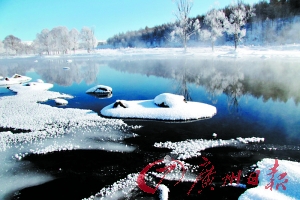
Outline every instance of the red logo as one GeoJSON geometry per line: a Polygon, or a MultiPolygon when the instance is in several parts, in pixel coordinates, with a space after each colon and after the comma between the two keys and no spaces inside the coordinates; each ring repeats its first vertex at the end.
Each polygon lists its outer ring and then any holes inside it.
{"type": "Polygon", "coordinates": [[[137,181],[138,187],[145,192],[149,193],[154,194],[157,189],[167,174],[174,170],[177,166],[178,165],[180,165],[182,170],[182,176],[178,182],[176,182],[174,186],[178,184],[182,179],[183,178],[186,171],[183,164],[180,161],[172,159],[171,158],[170,156],[165,156],[165,158],[148,164],[139,174],[137,181]],[[150,187],[146,184],[145,179],[145,175],[153,166],[164,163],[165,163],[165,167],[159,168],[155,170],[158,172],[164,173],[163,177],[161,179],[155,188],[150,187]]]}

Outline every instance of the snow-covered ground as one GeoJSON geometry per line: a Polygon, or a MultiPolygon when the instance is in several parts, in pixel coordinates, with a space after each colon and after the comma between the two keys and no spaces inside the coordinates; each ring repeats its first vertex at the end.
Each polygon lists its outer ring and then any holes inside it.
{"type": "Polygon", "coordinates": [[[178,56],[201,56],[205,57],[209,56],[218,57],[230,57],[234,58],[243,57],[268,58],[300,58],[300,44],[290,44],[286,45],[254,46],[239,46],[235,51],[233,46],[215,46],[213,52],[210,46],[188,47],[185,53],[183,48],[131,48],[109,49],[97,49],[88,54],[86,50],[78,50],[75,54],[71,53],[62,55],[43,55],[42,57],[35,55],[31,55],[9,56],[11,57],[4,56],[0,57],[0,59],[11,58],[23,57],[24,58],[33,57],[37,58],[36,60],[43,58],[55,58],[66,57],[69,59],[72,57],[96,57],[100,56],[106,58],[114,58],[117,56],[139,56],[146,57],[153,56],[157,57],[178,56]]]}

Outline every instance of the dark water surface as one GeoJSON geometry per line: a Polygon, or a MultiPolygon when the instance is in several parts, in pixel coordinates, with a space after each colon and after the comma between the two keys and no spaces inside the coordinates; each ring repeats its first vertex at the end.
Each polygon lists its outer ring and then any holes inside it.
{"type": "MultiPolygon", "coordinates": [[[[296,161],[300,162],[300,139],[299,135],[300,125],[300,92],[299,87],[300,61],[291,59],[283,60],[257,59],[193,58],[173,58],[153,58],[149,59],[127,58],[105,60],[98,58],[74,58],[72,63],[66,63],[66,59],[58,58],[41,58],[38,63],[34,63],[32,59],[22,59],[0,60],[0,75],[9,76],[15,73],[24,74],[31,77],[35,80],[39,78],[55,85],[51,90],[74,95],[65,108],[73,108],[90,109],[98,113],[105,106],[119,99],[132,100],[139,100],[152,99],[158,94],[166,92],[184,95],[187,100],[211,104],[217,107],[217,115],[210,119],[184,123],[169,123],[157,121],[125,120],[128,125],[143,125],[140,129],[134,131],[139,137],[125,139],[125,143],[136,146],[136,151],[129,153],[121,153],[96,150],[79,150],[56,152],[43,155],[29,155],[25,159],[33,164],[32,170],[40,170],[55,177],[55,180],[39,185],[12,192],[6,199],[81,199],[97,193],[100,189],[126,177],[130,173],[136,173],[140,171],[149,163],[164,157],[170,150],[154,148],[153,143],[169,141],[175,142],[190,139],[213,139],[212,134],[217,133],[217,139],[234,139],[238,137],[264,137],[266,142],[246,145],[244,148],[222,147],[207,149],[202,152],[215,166],[217,173],[215,180],[215,190],[206,190],[198,195],[196,187],[194,193],[187,195],[191,182],[178,184],[175,188],[173,181],[163,181],[171,190],[169,199],[236,199],[246,189],[238,188],[219,187],[222,183],[222,178],[226,173],[241,170],[246,171],[250,166],[267,157],[296,161]],[[113,96],[109,98],[99,98],[86,94],[85,91],[97,84],[107,85],[113,88],[113,96]],[[70,70],[63,70],[67,65],[70,70]]],[[[155,195],[147,194],[140,190],[134,192],[132,199],[157,199],[155,195]]],[[[200,157],[185,160],[186,162],[197,165],[203,161],[200,157]]],[[[2,87],[0,95],[13,95],[2,87]]],[[[45,104],[56,106],[54,101],[49,101],[45,104]]],[[[246,183],[244,178],[241,182],[246,183]]]]}

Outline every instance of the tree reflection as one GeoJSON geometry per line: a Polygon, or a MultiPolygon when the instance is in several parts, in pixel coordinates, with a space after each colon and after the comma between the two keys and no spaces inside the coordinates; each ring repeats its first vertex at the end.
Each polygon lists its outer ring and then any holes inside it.
{"type": "Polygon", "coordinates": [[[67,86],[84,81],[89,85],[97,81],[97,75],[99,74],[100,66],[104,64],[119,71],[142,74],[149,76],[161,77],[174,80],[176,83],[176,92],[182,95],[188,100],[192,100],[192,96],[197,94],[190,91],[189,85],[194,84],[205,89],[208,95],[207,99],[211,101],[213,104],[217,104],[222,95],[228,96],[228,105],[230,109],[234,108],[239,112],[241,105],[239,99],[246,94],[256,98],[262,98],[263,102],[268,100],[286,102],[292,98],[297,105],[300,100],[300,96],[298,76],[300,73],[300,61],[296,60],[283,59],[273,60],[258,59],[208,58],[197,58],[193,56],[187,57],[175,57],[169,58],[158,58],[152,57],[151,59],[126,57],[128,58],[106,60],[82,58],[78,58],[71,63],[67,63],[65,58],[38,58],[38,63],[34,62],[37,58],[25,59],[0,59],[0,76],[10,76],[16,73],[21,74],[26,74],[27,72],[34,71],[46,82],[55,83],[60,85],[67,86]],[[70,70],[62,70],[66,66],[70,67],[70,70]]]}
{"type": "Polygon", "coordinates": [[[187,73],[187,68],[188,68],[186,59],[184,59],[184,63],[182,67],[182,73],[178,73],[178,75],[175,80],[177,81],[177,94],[180,95],[184,96],[185,100],[190,101],[192,101],[192,98],[189,91],[188,84],[188,76],[192,76],[191,75],[188,71],[187,73]]]}

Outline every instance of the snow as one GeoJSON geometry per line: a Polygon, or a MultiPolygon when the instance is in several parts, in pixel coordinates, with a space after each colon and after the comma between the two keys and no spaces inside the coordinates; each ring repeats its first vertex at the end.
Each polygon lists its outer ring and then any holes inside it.
{"type": "Polygon", "coordinates": [[[31,78],[26,76],[23,76],[18,74],[14,74],[13,76],[9,78],[7,77],[4,79],[0,81],[0,86],[7,86],[17,84],[28,82],[32,79],[31,78]]]}
{"type": "MultiPolygon", "coordinates": [[[[101,57],[107,59],[113,59],[120,58],[126,56],[130,56],[133,58],[135,57],[139,59],[145,57],[149,58],[150,57],[179,57],[224,57],[235,58],[236,53],[242,58],[262,58],[263,56],[273,58],[300,58],[300,44],[296,44],[292,43],[291,44],[262,46],[260,43],[255,45],[247,45],[249,46],[239,45],[236,52],[234,49],[234,47],[231,42],[230,45],[216,46],[214,47],[214,51],[212,51],[211,46],[201,46],[194,44],[189,44],[186,53],[183,48],[129,48],[107,49],[95,49],[93,52],[87,53],[86,50],[77,50],[75,54],[71,53],[67,55],[45,55],[38,59],[61,58],[69,58],[92,57],[101,57]]],[[[0,57],[0,59],[17,58],[23,58],[34,57],[37,55],[17,55],[19,56],[7,57],[0,57]]],[[[73,59],[73,64],[75,61],[73,59]]]]}
{"type": "Polygon", "coordinates": [[[15,92],[22,92],[30,90],[47,90],[53,87],[53,84],[49,83],[45,83],[40,79],[39,79],[35,82],[30,82],[22,84],[14,85],[9,87],[9,89],[15,92]]]}
{"type": "Polygon", "coordinates": [[[68,101],[64,99],[58,98],[53,100],[55,101],[55,103],[59,105],[67,105],[68,103],[68,101]]]}
{"type": "Polygon", "coordinates": [[[160,184],[158,188],[159,195],[159,199],[162,200],[168,200],[168,194],[170,191],[168,187],[163,184],[160,184]]]}
{"type": "Polygon", "coordinates": [[[250,200],[254,199],[259,200],[293,200],[300,199],[299,186],[300,188],[300,174],[299,170],[300,166],[300,163],[291,161],[283,160],[278,160],[279,167],[277,168],[278,172],[274,175],[275,182],[272,191],[270,189],[266,189],[265,186],[269,184],[271,176],[267,174],[271,173],[270,169],[275,165],[275,159],[266,158],[257,163],[258,168],[260,171],[259,180],[259,184],[257,187],[246,190],[239,198],[239,200],[250,200]],[[276,185],[284,181],[284,179],[288,179],[288,183],[284,184],[287,187],[285,191],[281,186],[276,191],[276,185]],[[278,175],[284,172],[288,175],[280,181],[278,179],[278,175]]]}
{"type": "Polygon", "coordinates": [[[112,88],[108,86],[102,85],[97,85],[87,90],[86,93],[96,93],[105,94],[112,93],[112,88]]]}
{"type": "Polygon", "coordinates": [[[31,168],[30,163],[23,160],[28,154],[45,154],[51,152],[78,149],[96,149],[113,152],[130,152],[135,150],[134,146],[128,145],[123,143],[123,139],[137,136],[129,132],[137,127],[127,126],[123,121],[115,119],[106,119],[102,118],[96,113],[90,110],[76,109],[68,108],[64,109],[38,103],[51,99],[62,98],[72,98],[72,96],[51,91],[35,90],[29,92],[23,88],[18,91],[16,95],[0,97],[0,127],[11,129],[12,131],[0,132],[0,172],[0,200],[9,193],[25,187],[42,184],[53,179],[51,176],[40,171],[32,172],[27,172],[22,169],[31,168]],[[19,129],[22,133],[13,133],[14,129],[19,129]]]}
{"type": "Polygon", "coordinates": [[[181,95],[177,95],[169,93],[164,93],[159,95],[154,98],[154,103],[157,105],[162,105],[162,107],[168,107],[172,108],[174,107],[183,105],[185,100],[183,96],[181,95]]]}
{"type": "Polygon", "coordinates": [[[201,155],[201,151],[206,150],[204,149],[223,146],[241,146],[250,142],[255,143],[264,142],[264,138],[258,138],[254,137],[250,138],[240,138],[240,137],[236,139],[224,140],[221,139],[217,140],[207,140],[201,139],[189,140],[177,142],[169,142],[171,141],[155,143],[154,146],[158,148],[165,148],[172,149],[171,155],[172,154],[178,155],[178,159],[182,159],[184,160],[192,157],[196,157],[201,155]]]}
{"type": "Polygon", "coordinates": [[[126,101],[121,101],[127,105],[127,109],[120,106],[113,108],[114,103],[107,106],[102,109],[101,113],[103,116],[119,118],[135,118],[146,119],[169,120],[193,120],[197,119],[210,118],[214,116],[217,112],[216,107],[207,104],[196,102],[190,102],[192,101],[184,102],[183,100],[183,96],[176,95],[166,93],[159,95],[153,100],[126,101]],[[157,106],[155,103],[160,103],[164,101],[169,104],[170,108],[162,107],[157,106]]]}

